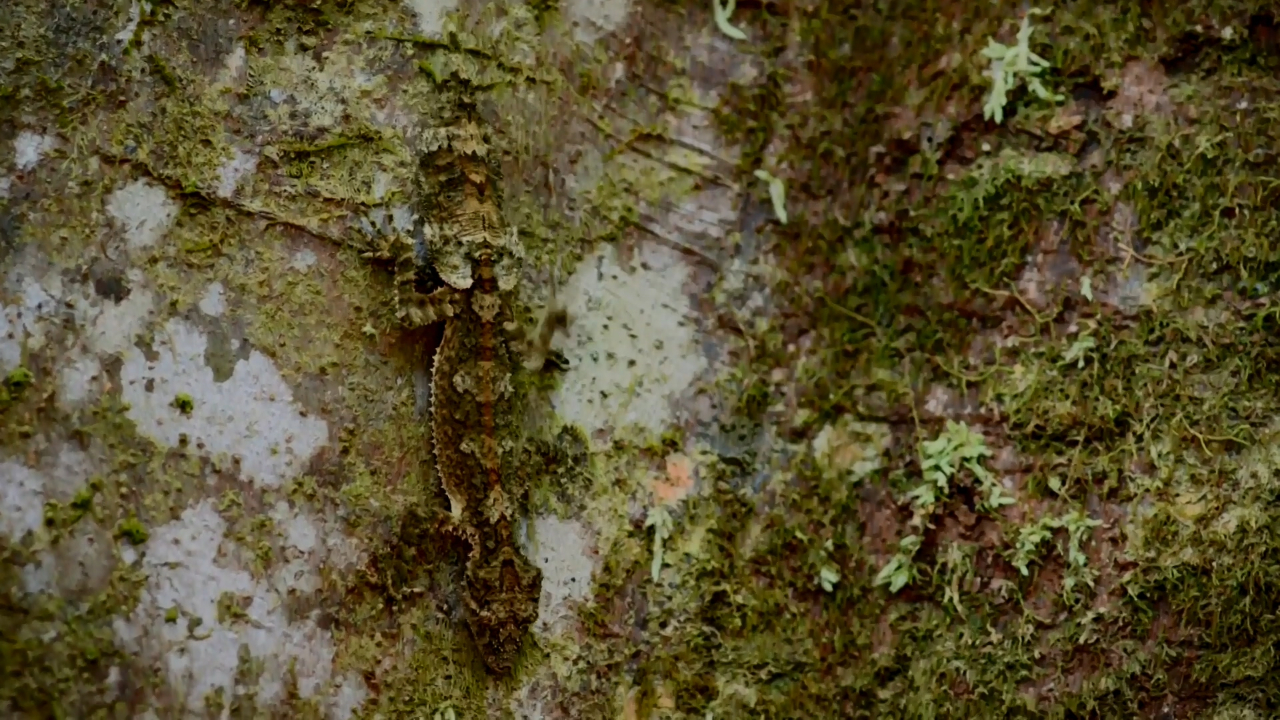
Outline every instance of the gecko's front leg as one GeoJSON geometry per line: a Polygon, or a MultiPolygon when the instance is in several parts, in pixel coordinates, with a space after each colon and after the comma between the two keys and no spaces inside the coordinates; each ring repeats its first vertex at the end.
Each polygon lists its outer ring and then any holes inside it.
{"type": "Polygon", "coordinates": [[[454,316],[456,312],[457,291],[449,285],[442,286],[426,256],[422,240],[413,233],[415,226],[428,236],[434,231],[424,223],[415,223],[411,215],[398,209],[390,212],[384,208],[374,208],[366,217],[360,218],[348,244],[360,252],[361,257],[391,266],[396,318],[409,328],[427,326],[454,316]],[[427,292],[422,291],[430,287],[438,288],[427,292]]]}
{"type": "Polygon", "coordinates": [[[402,287],[397,289],[397,318],[407,326],[413,328],[427,326],[454,316],[457,310],[458,292],[451,287],[445,286],[428,293],[419,293],[402,287]]]}
{"type": "Polygon", "coordinates": [[[531,337],[523,327],[513,324],[506,328],[514,345],[520,348],[523,356],[523,366],[530,371],[537,371],[545,369],[549,360],[562,369],[566,362],[561,354],[551,349],[551,343],[557,331],[567,331],[570,319],[567,311],[553,296],[538,325],[537,332],[531,337]]]}

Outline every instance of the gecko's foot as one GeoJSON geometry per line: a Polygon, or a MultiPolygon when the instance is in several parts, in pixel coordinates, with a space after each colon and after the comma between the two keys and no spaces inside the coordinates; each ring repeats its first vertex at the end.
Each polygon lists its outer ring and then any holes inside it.
{"type": "Polygon", "coordinates": [[[544,372],[567,372],[570,368],[570,363],[567,357],[564,353],[555,349],[551,349],[547,354],[543,361],[540,370],[544,372]]]}
{"type": "Polygon", "coordinates": [[[455,295],[453,289],[446,286],[427,294],[412,292],[399,292],[397,299],[397,317],[410,327],[422,327],[436,323],[454,315],[456,309],[454,305],[455,295]]]}
{"type": "Polygon", "coordinates": [[[557,331],[567,332],[570,318],[564,307],[555,302],[554,297],[552,303],[547,309],[539,325],[536,336],[529,338],[522,328],[516,329],[518,341],[524,346],[524,367],[531,371],[541,371],[566,370],[570,366],[564,354],[552,348],[551,343],[557,331]]]}

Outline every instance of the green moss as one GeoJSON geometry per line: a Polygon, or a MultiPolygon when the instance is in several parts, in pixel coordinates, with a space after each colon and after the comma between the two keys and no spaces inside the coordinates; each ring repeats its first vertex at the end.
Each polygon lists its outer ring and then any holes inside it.
{"type": "Polygon", "coordinates": [[[190,415],[194,409],[194,401],[189,394],[183,393],[178,393],[170,404],[181,413],[185,415],[190,415]]]}
{"type": "Polygon", "coordinates": [[[76,116],[93,111],[107,94],[116,88],[112,62],[100,50],[100,43],[127,7],[127,3],[80,3],[56,6],[34,0],[19,0],[0,7],[0,23],[11,30],[0,43],[0,54],[5,60],[0,66],[0,124],[15,121],[20,114],[31,117],[38,113],[56,115],[60,125],[71,125],[76,116]]]}
{"type": "MultiPolygon", "coordinates": [[[[1080,1],[1039,20],[1031,45],[1050,65],[1044,81],[1087,111],[1077,129],[1050,133],[1055,111],[1018,90],[1002,127],[979,120],[988,87],[977,52],[993,37],[1011,43],[1019,18],[1013,5],[906,2],[890,12],[839,0],[796,9],[784,18],[773,3],[735,13],[765,76],[745,86],[726,87],[722,130],[743,149],[739,181],[764,167],[785,179],[790,219],[777,229],[773,297],[786,307],[742,329],[747,348],[725,382],[750,429],[773,422],[773,453],[741,450],[697,463],[703,492],[671,510],[657,580],[653,579],[653,532],[630,514],[650,501],[644,477],[661,453],[688,447],[684,433],[666,432],[654,448],[618,447],[591,459],[591,473],[577,473],[583,453],[546,454],[564,466],[563,483],[534,489],[539,509],[578,513],[599,529],[602,561],[581,641],[549,650],[560,702],[575,717],[615,716],[629,704],[683,717],[1135,716],[1170,705],[1183,715],[1218,705],[1226,712],[1275,713],[1273,648],[1280,636],[1270,605],[1276,596],[1275,55],[1266,43],[1265,5],[1247,2],[1194,2],[1149,8],[1080,1]],[[1121,70],[1131,59],[1165,68],[1173,108],[1119,127],[1101,105],[1123,86],[1121,70]],[[936,385],[974,399],[969,426],[993,456],[930,445],[950,431],[927,400],[936,385]],[[1057,229],[1068,268],[1059,286],[1034,296],[1018,281],[1057,229]],[[1115,308],[1116,289],[1129,280],[1139,302],[1115,308]],[[819,451],[822,428],[848,431],[819,451]],[[812,73],[811,93],[794,93],[797,76],[812,73]],[[836,470],[841,456],[859,462],[857,472],[836,470]],[[1134,251],[1098,239],[1104,229],[1134,251]]],[[[289,270],[299,226],[342,241],[347,213],[364,213],[379,186],[408,187],[411,163],[395,139],[369,130],[371,110],[394,90],[396,103],[430,118],[440,98],[428,78],[403,74],[419,59],[481,79],[520,76],[515,35],[463,34],[469,49],[457,63],[437,44],[354,36],[355,22],[408,11],[382,3],[246,3],[251,80],[244,87],[214,86],[173,40],[181,12],[158,13],[146,20],[157,37],[150,57],[101,68],[88,33],[111,35],[88,7],[58,10],[25,1],[0,11],[17,38],[1,42],[0,106],[57,111],[64,125],[93,125],[81,119],[115,84],[108,69],[149,91],[110,112],[104,171],[75,134],[60,172],[77,172],[81,193],[44,193],[46,199],[24,234],[62,239],[68,265],[97,237],[88,207],[100,202],[101,187],[145,173],[182,195],[185,210],[146,270],[173,313],[186,312],[217,279],[251,318],[244,333],[293,380],[341,385],[299,393],[343,428],[336,448],[291,487],[291,498],[343,509],[370,563],[325,585],[333,595],[341,667],[375,679],[370,715],[486,715],[485,689],[467,638],[440,614],[450,603],[450,561],[431,527],[443,505],[407,378],[420,365],[422,337],[395,328],[383,273],[368,269],[352,250],[318,252],[318,268],[289,270]],[[356,41],[370,86],[328,115],[296,118],[232,110],[261,103],[268,87],[305,87],[308,72],[332,82],[352,67],[341,62],[356,41]],[[258,172],[228,201],[214,192],[237,136],[268,137],[258,172]],[[301,33],[301,49],[322,48],[332,66],[307,65],[283,44],[301,33]]],[[[584,149],[579,208],[539,195],[529,178],[541,178],[564,139],[513,121],[540,98],[509,87],[493,93],[521,171],[510,178],[507,210],[528,244],[533,276],[568,271],[593,242],[614,239],[639,222],[638,207],[678,201],[706,180],[660,161],[584,149]]],[[[50,537],[91,516],[132,544],[194,498],[211,468],[137,437],[122,408],[110,402],[69,419],[46,408],[41,385],[4,383],[5,445],[62,424],[104,445],[112,468],[98,486],[50,507],[50,537]],[[143,506],[126,506],[122,489],[141,489],[143,506]]],[[[60,694],[90,686],[108,650],[98,632],[127,596],[88,619],[68,605],[0,615],[14,635],[43,611],[47,629],[77,641],[51,650],[26,637],[0,647],[14,665],[32,668],[17,686],[28,698],[55,703],[60,694]]],[[[235,533],[266,565],[271,558],[270,523],[224,507],[235,533]]],[[[604,94],[598,65],[581,62],[583,110],[604,94]]],[[[631,144],[633,127],[600,127],[618,147],[631,144]]],[[[688,21],[712,28],[705,6],[688,21]]],[[[236,714],[239,698],[210,698],[236,714]]],[[[236,598],[225,598],[225,618],[236,617],[236,598]]]]}
{"type": "Polygon", "coordinates": [[[149,538],[149,533],[146,527],[135,517],[129,517],[117,524],[116,532],[116,536],[124,539],[132,545],[140,545],[145,543],[149,538]]]}
{"type": "MultiPolygon", "coordinates": [[[[746,148],[740,176],[749,178],[771,141],[784,150],[790,203],[806,196],[831,208],[827,218],[800,218],[779,229],[775,298],[788,301],[782,316],[805,320],[751,327],[751,366],[735,370],[748,408],[763,416],[783,391],[797,396],[807,418],[779,430],[796,441],[849,416],[890,422],[895,440],[860,486],[807,462],[762,458],[773,479],[756,495],[731,458],[704,468],[709,494],[689,499],[672,520],[662,579],[649,582],[651,534],[638,524],[608,545],[574,674],[577,689],[562,703],[586,717],[613,715],[628,694],[640,709],[666,707],[683,716],[1014,717],[1133,716],[1172,706],[1180,717],[1210,710],[1274,714],[1280,699],[1269,681],[1278,629],[1264,609],[1274,598],[1273,479],[1276,475],[1274,354],[1275,223],[1266,138],[1274,137],[1275,59],[1250,17],[1267,10],[1251,3],[1198,3],[1140,18],[1129,9],[1085,3],[1053,8],[1031,42],[1051,63],[1049,86],[1088,100],[1099,86],[1113,93],[1126,61],[1164,62],[1172,105],[1154,109],[1126,129],[1104,106],[1088,112],[1077,133],[1048,134],[1049,114],[1016,93],[1006,129],[977,121],[986,88],[975,53],[997,29],[1007,44],[1018,21],[1013,9],[909,3],[888,16],[829,1],[799,15],[809,66],[783,70],[727,95],[723,128],[746,148]],[[938,384],[971,396],[987,447],[1012,453],[994,480],[1012,479],[1011,503],[994,502],[983,474],[949,474],[934,513],[911,528],[911,492],[936,460],[920,449],[944,428],[925,400],[938,384]],[[1065,278],[1032,296],[1024,274],[1028,262],[1058,252],[1047,239],[1059,231],[1065,278]],[[815,74],[802,119],[777,102],[791,71],[815,74]],[[792,388],[770,379],[773,370],[798,366],[787,346],[807,332],[813,342],[792,388]],[[899,553],[911,582],[892,595],[874,582],[899,553]],[[945,115],[957,134],[926,142],[945,115]],[[1116,197],[1106,188],[1114,175],[1127,180],[1116,197]],[[673,564],[671,547],[698,548],[673,564]],[[1126,281],[1137,302],[1116,300],[1126,281]],[[1230,24],[1235,40],[1214,39],[1230,24]]],[[[754,16],[755,52],[771,60],[792,27],[766,14],[754,16]]]]}
{"type": "Polygon", "coordinates": [[[11,406],[21,400],[24,393],[34,382],[34,375],[27,369],[23,367],[18,367],[9,372],[0,385],[0,412],[4,412],[11,406]]]}
{"type": "Polygon", "coordinates": [[[28,388],[34,383],[34,377],[30,370],[23,367],[19,367],[10,371],[6,376],[4,380],[4,384],[5,388],[14,393],[19,392],[28,388]]]}
{"type": "Polygon", "coordinates": [[[102,699],[99,689],[112,666],[124,666],[128,660],[116,646],[111,622],[121,609],[132,607],[140,587],[139,578],[118,571],[106,589],[82,602],[64,601],[47,595],[23,596],[11,546],[0,547],[0,596],[4,609],[0,611],[0,659],[6,669],[6,681],[0,688],[0,705],[9,712],[86,717],[113,711],[114,703],[102,699]]]}

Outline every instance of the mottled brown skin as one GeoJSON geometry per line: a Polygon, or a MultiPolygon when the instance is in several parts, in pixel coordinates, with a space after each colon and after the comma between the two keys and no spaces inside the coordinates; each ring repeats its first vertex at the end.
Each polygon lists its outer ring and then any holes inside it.
{"type": "Polygon", "coordinates": [[[518,261],[518,249],[509,246],[514,236],[501,223],[496,169],[473,147],[474,134],[468,134],[469,145],[460,148],[445,141],[422,155],[422,166],[434,241],[438,247],[450,243],[455,270],[460,258],[470,265],[466,286],[446,288],[433,294],[433,302],[449,309],[432,315],[446,317],[442,341],[434,360],[432,414],[435,452],[439,476],[453,504],[453,525],[470,546],[465,572],[464,598],[469,626],[486,665],[496,674],[510,673],[527,629],[537,619],[542,573],[521,553],[514,532],[528,492],[520,464],[523,411],[515,375],[523,368],[504,329],[514,327],[510,287],[504,288],[498,276],[499,264],[518,261]]]}
{"type": "Polygon", "coordinates": [[[447,321],[433,374],[433,431],[438,473],[454,505],[456,525],[472,547],[466,565],[464,596],[472,632],[487,665],[495,672],[508,673],[527,629],[536,619],[542,574],[521,553],[515,541],[514,528],[525,493],[517,460],[521,442],[513,372],[517,364],[503,336],[501,322],[510,315],[504,303],[498,302],[495,279],[487,264],[480,264],[473,288],[466,292],[456,315],[447,321]]]}

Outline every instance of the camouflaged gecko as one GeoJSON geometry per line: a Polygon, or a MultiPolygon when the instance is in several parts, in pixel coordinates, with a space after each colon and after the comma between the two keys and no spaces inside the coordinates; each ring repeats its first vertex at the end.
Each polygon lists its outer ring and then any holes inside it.
{"type": "MultiPolygon", "coordinates": [[[[525,370],[518,349],[521,345],[512,307],[524,255],[516,233],[501,217],[500,173],[486,138],[487,129],[470,103],[460,103],[453,122],[425,133],[419,159],[421,239],[416,248],[403,239],[398,252],[386,247],[378,256],[396,261],[400,268],[420,266],[425,258],[444,284],[429,295],[416,292],[405,280],[413,274],[397,273],[397,302],[401,319],[412,326],[444,321],[443,337],[434,359],[431,420],[437,471],[451,502],[451,526],[468,544],[463,593],[468,624],[485,664],[498,675],[510,672],[526,632],[537,617],[542,572],[522,554],[515,533],[527,494],[529,464],[524,453],[523,400],[517,375],[525,370]]],[[[549,339],[548,324],[564,323],[564,314],[550,313],[541,334],[549,339]]]]}
{"type": "MultiPolygon", "coordinates": [[[[389,227],[365,228],[373,243],[365,245],[366,257],[394,262],[397,317],[409,327],[444,322],[443,336],[433,361],[431,422],[437,473],[451,502],[450,528],[468,543],[463,592],[467,621],[485,664],[498,675],[510,672],[527,629],[537,619],[542,573],[521,553],[515,533],[525,503],[531,463],[524,436],[524,399],[518,376],[527,370],[521,350],[528,350],[514,316],[513,307],[524,255],[516,231],[501,218],[500,172],[495,152],[488,143],[488,129],[471,101],[462,100],[449,122],[424,133],[418,155],[420,236],[416,240],[389,227]],[[437,275],[443,286],[427,294],[417,290],[423,271],[437,275]]],[[[543,343],[568,319],[562,312],[549,312],[538,337],[543,343]]]]}

